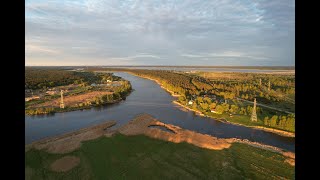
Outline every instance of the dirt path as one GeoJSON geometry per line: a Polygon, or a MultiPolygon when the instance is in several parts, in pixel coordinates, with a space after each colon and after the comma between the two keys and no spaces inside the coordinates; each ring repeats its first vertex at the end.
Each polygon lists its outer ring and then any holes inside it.
{"type": "Polygon", "coordinates": [[[80,158],[79,157],[71,156],[65,156],[61,158],[52,163],[50,167],[51,170],[57,172],[65,172],[70,170],[77,166],[80,162],[80,158]]]}

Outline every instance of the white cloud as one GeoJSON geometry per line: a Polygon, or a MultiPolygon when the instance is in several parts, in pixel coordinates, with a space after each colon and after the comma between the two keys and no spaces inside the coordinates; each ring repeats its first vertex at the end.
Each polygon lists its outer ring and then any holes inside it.
{"type": "Polygon", "coordinates": [[[181,56],[191,58],[200,58],[209,57],[205,55],[191,54],[181,54],[181,56]]]}
{"type": "Polygon", "coordinates": [[[27,44],[25,47],[26,54],[27,53],[43,53],[54,54],[58,54],[59,52],[60,51],[51,48],[39,46],[37,45],[31,45],[27,44]]]}
{"type": "Polygon", "coordinates": [[[244,58],[257,59],[261,60],[264,59],[268,59],[270,58],[259,56],[254,56],[246,54],[246,53],[234,51],[223,51],[225,52],[215,53],[211,53],[193,54],[181,54],[181,56],[191,58],[204,58],[208,60],[208,58],[212,57],[227,58],[244,58]]]}
{"type": "Polygon", "coordinates": [[[267,59],[269,58],[259,56],[255,56],[249,55],[247,53],[232,51],[224,51],[226,52],[216,53],[210,53],[209,56],[212,57],[233,57],[244,58],[259,59],[267,59]]]}
{"type": "Polygon", "coordinates": [[[129,56],[128,58],[133,59],[142,57],[143,58],[151,58],[160,59],[160,57],[156,55],[148,54],[147,54],[141,53],[143,54],[138,54],[133,56],[129,56]]]}

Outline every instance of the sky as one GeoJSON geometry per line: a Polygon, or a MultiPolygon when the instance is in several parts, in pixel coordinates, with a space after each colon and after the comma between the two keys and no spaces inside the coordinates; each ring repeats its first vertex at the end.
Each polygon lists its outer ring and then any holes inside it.
{"type": "Polygon", "coordinates": [[[26,0],[25,11],[25,66],[33,66],[114,65],[166,65],[237,66],[294,66],[295,62],[295,0],[290,0],[26,0]]]}

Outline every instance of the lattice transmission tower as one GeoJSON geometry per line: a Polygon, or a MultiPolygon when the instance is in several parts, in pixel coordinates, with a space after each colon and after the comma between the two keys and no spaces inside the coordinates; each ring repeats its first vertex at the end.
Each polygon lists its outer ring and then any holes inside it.
{"type": "Polygon", "coordinates": [[[63,90],[61,90],[61,95],[60,108],[62,109],[66,108],[65,107],[63,100],[63,90]]]}
{"type": "Polygon", "coordinates": [[[256,108],[256,97],[254,100],[254,105],[252,110],[251,121],[255,121],[256,123],[257,119],[256,108]]]}

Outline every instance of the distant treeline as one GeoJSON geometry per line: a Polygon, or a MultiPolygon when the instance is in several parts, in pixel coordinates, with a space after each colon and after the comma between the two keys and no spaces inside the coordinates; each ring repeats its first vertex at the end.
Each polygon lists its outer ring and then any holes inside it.
{"type": "MultiPolygon", "coordinates": [[[[138,66],[127,66],[124,65],[120,66],[103,66],[106,68],[118,68],[137,67],[135,68],[144,67],[157,67],[174,68],[200,68],[199,70],[201,71],[201,68],[216,68],[231,69],[249,69],[266,70],[295,70],[295,67],[293,66],[142,66],[144,65],[138,66]]],[[[88,68],[101,68],[103,67],[92,66],[88,68]]]]}
{"type": "Polygon", "coordinates": [[[94,68],[101,70],[105,69],[106,68],[117,68],[136,67],[159,67],[186,68],[215,68],[234,69],[249,69],[268,70],[295,70],[295,66],[146,66],[142,65],[138,66],[130,66],[121,65],[117,66],[58,66],[60,67],[52,66],[29,66],[25,68],[33,68],[44,69],[42,68],[51,69],[62,69],[66,70],[70,69],[83,68],[86,70],[94,68]]]}
{"type": "Polygon", "coordinates": [[[30,67],[25,69],[25,88],[28,89],[40,89],[49,87],[53,87],[57,86],[66,85],[74,83],[78,84],[81,83],[92,83],[101,80],[101,78],[93,73],[91,72],[81,72],[69,71],[60,69],[44,68],[30,68],[30,67]]]}

